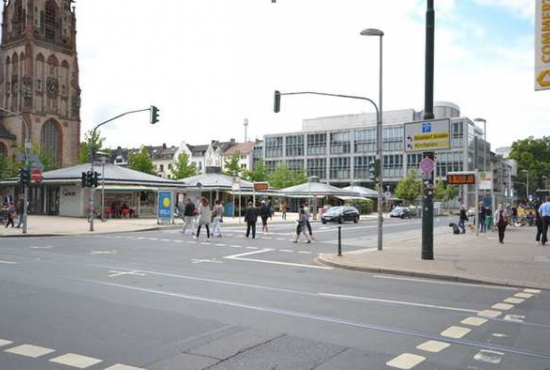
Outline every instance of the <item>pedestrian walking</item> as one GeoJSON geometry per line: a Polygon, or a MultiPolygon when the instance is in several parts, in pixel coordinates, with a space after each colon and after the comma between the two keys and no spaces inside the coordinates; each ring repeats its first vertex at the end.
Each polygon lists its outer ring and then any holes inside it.
{"type": "Polygon", "coordinates": [[[280,204],[279,209],[281,213],[281,216],[282,220],[286,220],[287,210],[287,206],[286,201],[282,201],[280,204]]]}
{"type": "Polygon", "coordinates": [[[297,221],[297,224],[295,236],[293,243],[298,243],[301,234],[303,234],[307,240],[307,244],[310,244],[312,240],[311,236],[310,236],[308,231],[306,231],[307,227],[307,212],[302,208],[299,213],[299,217],[297,221]]]}
{"type": "Polygon", "coordinates": [[[464,205],[462,205],[460,211],[459,215],[459,219],[458,226],[460,227],[462,235],[466,233],[465,222],[467,222],[469,220],[467,214],[466,209],[464,205]]]}
{"type": "Polygon", "coordinates": [[[13,201],[10,201],[7,209],[8,213],[8,220],[5,226],[6,228],[10,226],[10,224],[13,229],[14,225],[14,219],[16,211],[16,207],[14,206],[13,201]]]}
{"type": "Polygon", "coordinates": [[[542,237],[541,242],[544,247],[548,241],[548,229],[550,225],[550,198],[547,198],[545,202],[539,207],[539,211],[542,221],[542,237]]]}
{"type": "Polygon", "coordinates": [[[479,231],[482,233],[486,233],[486,208],[483,203],[484,202],[480,202],[479,207],[478,217],[479,221],[479,231]]]}
{"type": "Polygon", "coordinates": [[[504,244],[505,231],[508,224],[508,219],[506,213],[502,204],[500,204],[494,214],[494,222],[498,229],[499,242],[500,244],[504,244]]]}
{"type": "Polygon", "coordinates": [[[541,239],[543,232],[543,220],[540,214],[539,209],[542,203],[538,202],[535,205],[535,224],[537,228],[536,239],[537,245],[541,245],[541,239]]]}
{"type": "Polygon", "coordinates": [[[24,195],[20,195],[17,204],[17,213],[19,218],[18,225],[17,224],[16,228],[21,228],[24,224],[25,204],[25,200],[24,195]]]}
{"type": "Polygon", "coordinates": [[[213,224],[212,233],[213,236],[222,237],[221,230],[221,226],[224,210],[224,208],[219,199],[216,199],[215,202],[212,213],[213,224]]]}
{"type": "Polygon", "coordinates": [[[511,210],[512,222],[513,226],[518,226],[518,206],[514,204],[511,208],[511,210]]]}
{"type": "Polygon", "coordinates": [[[189,226],[192,234],[194,234],[193,227],[195,212],[196,207],[192,200],[188,198],[183,211],[183,217],[184,223],[183,228],[181,232],[184,234],[189,226]]]}
{"type": "Polygon", "coordinates": [[[211,220],[211,213],[208,200],[204,197],[202,197],[200,206],[199,207],[199,218],[196,236],[197,240],[199,238],[201,227],[204,225],[206,229],[208,240],[210,237],[210,228],[209,228],[211,220]]]}
{"type": "Polygon", "coordinates": [[[268,228],[268,219],[270,216],[270,212],[269,205],[263,200],[262,199],[259,214],[262,221],[262,232],[265,234],[269,233],[268,228]]]}
{"type": "Polygon", "coordinates": [[[250,234],[251,230],[252,232],[252,238],[255,239],[256,233],[256,225],[258,216],[258,212],[256,208],[254,206],[252,202],[249,202],[248,205],[247,209],[245,210],[245,214],[244,218],[247,225],[246,237],[249,238],[250,234]]]}
{"type": "Polygon", "coordinates": [[[309,203],[305,201],[303,209],[305,216],[304,214],[304,219],[305,225],[309,234],[309,239],[313,240],[314,238],[312,234],[312,229],[310,221],[310,212],[309,203]]]}

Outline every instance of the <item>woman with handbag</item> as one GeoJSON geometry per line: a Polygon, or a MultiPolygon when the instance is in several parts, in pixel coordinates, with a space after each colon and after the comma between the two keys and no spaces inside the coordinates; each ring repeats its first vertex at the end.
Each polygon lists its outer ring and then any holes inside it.
{"type": "Polygon", "coordinates": [[[504,245],[504,241],[505,231],[508,224],[508,220],[502,204],[499,204],[497,211],[495,211],[494,216],[494,222],[498,229],[499,239],[499,243],[504,245]]]}
{"type": "Polygon", "coordinates": [[[209,227],[211,219],[211,212],[209,208],[209,204],[208,200],[204,197],[202,197],[200,206],[199,207],[199,217],[198,226],[197,230],[196,237],[198,240],[200,234],[201,226],[205,226],[207,233],[207,237],[209,240],[210,236],[210,231],[209,227]]]}

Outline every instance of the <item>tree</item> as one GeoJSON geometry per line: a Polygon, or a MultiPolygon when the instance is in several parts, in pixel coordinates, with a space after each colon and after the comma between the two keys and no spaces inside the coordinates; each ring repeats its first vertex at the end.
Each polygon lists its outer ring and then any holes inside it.
{"type": "Polygon", "coordinates": [[[529,176],[529,183],[530,191],[540,188],[546,188],[544,177],[550,173],[550,136],[545,136],[537,140],[532,136],[526,139],[515,141],[512,145],[512,149],[510,153],[510,158],[515,159],[518,165],[516,188],[520,194],[526,194],[525,184],[527,183],[527,176],[529,176]],[[527,169],[528,173],[522,172],[527,169]]]}
{"type": "Polygon", "coordinates": [[[128,164],[128,168],[134,170],[145,173],[153,175],[157,175],[153,165],[152,160],[147,148],[144,145],[139,152],[129,154],[128,164]]]}
{"type": "Polygon", "coordinates": [[[89,130],[86,134],[85,132],[84,141],[80,144],[79,155],[79,163],[83,164],[86,163],[90,163],[90,148],[94,149],[95,153],[102,150],[105,138],[102,138],[99,130],[94,133],[93,130],[89,130]]]}
{"type": "Polygon", "coordinates": [[[189,164],[189,155],[186,153],[181,153],[178,157],[174,164],[174,168],[172,172],[174,179],[182,179],[198,175],[198,169],[195,163],[189,164]]]}
{"type": "Polygon", "coordinates": [[[444,183],[442,180],[438,180],[436,183],[434,194],[434,199],[437,201],[441,201],[445,200],[446,192],[446,188],[444,183]]]}
{"type": "Polygon", "coordinates": [[[263,159],[260,159],[254,166],[253,170],[251,171],[246,170],[244,173],[244,178],[249,181],[254,182],[258,182],[267,181],[269,176],[267,168],[263,159]]]}
{"type": "Polygon", "coordinates": [[[445,190],[445,194],[444,201],[449,201],[455,199],[458,195],[458,187],[453,185],[447,185],[445,190]]]}
{"type": "Polygon", "coordinates": [[[273,173],[268,176],[268,180],[271,186],[277,189],[285,188],[304,183],[308,181],[306,176],[303,170],[297,171],[293,171],[285,164],[276,167],[273,173]]]}
{"type": "Polygon", "coordinates": [[[409,203],[413,203],[421,194],[423,185],[422,180],[416,177],[416,171],[412,170],[405,177],[398,182],[395,192],[395,195],[409,203]]]}
{"type": "Polygon", "coordinates": [[[235,151],[232,156],[228,159],[225,160],[225,165],[224,163],[225,170],[225,174],[229,176],[236,176],[240,175],[243,170],[240,165],[240,157],[241,155],[239,151],[235,151]]]}

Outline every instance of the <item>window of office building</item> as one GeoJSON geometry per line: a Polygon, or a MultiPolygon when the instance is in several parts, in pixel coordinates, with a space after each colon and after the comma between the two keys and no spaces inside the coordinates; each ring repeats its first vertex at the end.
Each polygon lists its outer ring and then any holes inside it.
{"type": "Polygon", "coordinates": [[[286,163],[288,167],[291,171],[303,171],[304,167],[304,161],[301,159],[297,160],[287,160],[286,163]]]}
{"type": "Polygon", "coordinates": [[[330,133],[330,154],[345,154],[350,153],[351,148],[350,141],[350,131],[344,131],[338,132],[330,133]]]}
{"type": "Polygon", "coordinates": [[[370,179],[369,164],[375,161],[375,156],[360,156],[358,157],[354,157],[354,178],[357,179],[370,179]]]}
{"type": "Polygon", "coordinates": [[[294,135],[292,136],[287,136],[286,139],[286,156],[288,157],[303,156],[304,154],[304,136],[302,135],[294,135]]]}
{"type": "Polygon", "coordinates": [[[283,155],[283,137],[267,137],[265,141],[266,154],[266,158],[271,158],[282,157],[283,155]]]}
{"type": "Polygon", "coordinates": [[[325,158],[317,158],[313,159],[308,159],[307,162],[307,173],[308,177],[315,176],[321,179],[326,179],[326,168],[327,164],[325,158]]]}
{"type": "Polygon", "coordinates": [[[307,134],[307,155],[326,155],[327,137],[326,133],[319,133],[317,134],[307,134]]]}
{"type": "Polygon", "coordinates": [[[350,158],[346,157],[340,157],[338,158],[330,158],[330,179],[350,179],[350,158]]]}
{"type": "Polygon", "coordinates": [[[446,152],[444,153],[438,153],[435,158],[436,164],[436,177],[440,177],[445,178],[449,172],[456,172],[463,171],[464,169],[462,157],[462,152],[446,152]]]}
{"type": "Polygon", "coordinates": [[[463,122],[455,122],[451,124],[451,147],[456,148],[460,148],[463,146],[464,132],[464,126],[463,122]]]}
{"type": "Polygon", "coordinates": [[[269,160],[265,161],[265,164],[268,172],[274,172],[277,167],[281,164],[281,161],[280,161],[269,160]]]}
{"type": "Polygon", "coordinates": [[[403,129],[402,125],[397,127],[388,127],[383,129],[383,143],[385,151],[403,151],[403,129]]]}
{"type": "Polygon", "coordinates": [[[358,130],[354,132],[354,151],[357,153],[372,152],[376,151],[376,129],[366,129],[364,130],[358,130]]]}
{"type": "Polygon", "coordinates": [[[384,176],[393,178],[398,177],[403,177],[403,155],[399,154],[400,155],[384,155],[384,176]]]}

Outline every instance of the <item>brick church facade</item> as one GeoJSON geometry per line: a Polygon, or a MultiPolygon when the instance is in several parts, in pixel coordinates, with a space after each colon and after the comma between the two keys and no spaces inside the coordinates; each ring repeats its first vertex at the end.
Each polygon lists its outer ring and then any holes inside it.
{"type": "Polygon", "coordinates": [[[5,112],[0,112],[0,153],[14,158],[29,134],[34,148],[38,147],[52,158],[57,167],[67,167],[77,163],[80,138],[80,98],[79,73],[76,42],[76,18],[72,0],[4,0],[2,26],[2,38],[0,48],[0,108],[22,115],[29,126],[29,133],[25,132],[25,128],[20,119],[5,112]]]}

